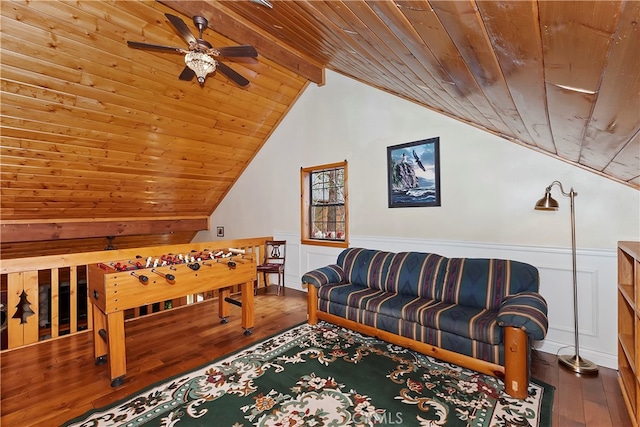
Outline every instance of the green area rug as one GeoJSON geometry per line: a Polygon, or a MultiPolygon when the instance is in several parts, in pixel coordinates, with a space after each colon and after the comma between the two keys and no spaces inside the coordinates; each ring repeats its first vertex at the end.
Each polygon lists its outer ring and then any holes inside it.
{"type": "Polygon", "coordinates": [[[321,321],[317,326],[301,325],[193,371],[159,383],[108,407],[92,411],[65,424],[69,426],[200,426],[225,427],[256,426],[316,427],[327,426],[472,426],[477,427],[518,426],[551,426],[551,410],[554,388],[535,380],[529,386],[529,397],[525,400],[511,399],[504,391],[503,383],[495,378],[436,360],[416,352],[321,321]]]}

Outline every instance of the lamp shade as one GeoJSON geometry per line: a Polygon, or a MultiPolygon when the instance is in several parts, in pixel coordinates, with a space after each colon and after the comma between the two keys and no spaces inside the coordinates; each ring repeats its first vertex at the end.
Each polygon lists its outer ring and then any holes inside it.
{"type": "Polygon", "coordinates": [[[550,196],[550,191],[546,191],[544,197],[537,202],[534,209],[537,210],[558,210],[559,206],[558,202],[550,196]]]}

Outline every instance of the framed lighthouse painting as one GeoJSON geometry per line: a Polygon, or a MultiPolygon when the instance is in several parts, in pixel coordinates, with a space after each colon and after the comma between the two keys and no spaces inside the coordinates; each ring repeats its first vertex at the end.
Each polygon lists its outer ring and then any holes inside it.
{"type": "Polygon", "coordinates": [[[405,207],[441,206],[440,184],[439,137],[421,140],[387,147],[388,183],[388,208],[405,207]]]}

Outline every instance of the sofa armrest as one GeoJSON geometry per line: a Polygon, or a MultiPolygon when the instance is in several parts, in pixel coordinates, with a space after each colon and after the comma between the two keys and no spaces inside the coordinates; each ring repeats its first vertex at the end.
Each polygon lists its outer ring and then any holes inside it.
{"type": "Polygon", "coordinates": [[[305,273],[302,277],[302,283],[312,285],[318,288],[323,285],[333,283],[345,283],[345,272],[338,264],[333,264],[305,273]]]}
{"type": "Polygon", "coordinates": [[[532,340],[542,340],[546,335],[548,327],[548,321],[547,314],[548,310],[547,303],[541,295],[535,292],[523,292],[518,294],[507,296],[504,300],[499,310],[497,318],[498,324],[503,327],[508,326],[522,328],[532,340]]]}

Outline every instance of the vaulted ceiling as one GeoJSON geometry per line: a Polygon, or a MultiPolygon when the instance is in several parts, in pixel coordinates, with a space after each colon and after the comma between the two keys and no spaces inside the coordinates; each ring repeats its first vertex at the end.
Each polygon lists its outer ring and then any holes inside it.
{"type": "Polygon", "coordinates": [[[456,119],[640,190],[640,1],[450,1],[274,0],[271,8],[249,1],[106,1],[80,0],[71,2],[43,1],[1,1],[1,173],[2,258],[36,254],[103,249],[110,235],[118,248],[188,242],[198,230],[207,228],[210,215],[309,83],[323,84],[324,69],[330,69],[456,119]],[[217,47],[254,44],[260,56],[255,60],[232,58],[221,61],[251,81],[242,89],[217,70],[202,85],[177,79],[185,65],[181,54],[128,48],[126,40],[187,48],[185,42],[164,14],[178,15],[197,36],[191,17],[198,14],[210,20],[203,37],[217,47]]]}

